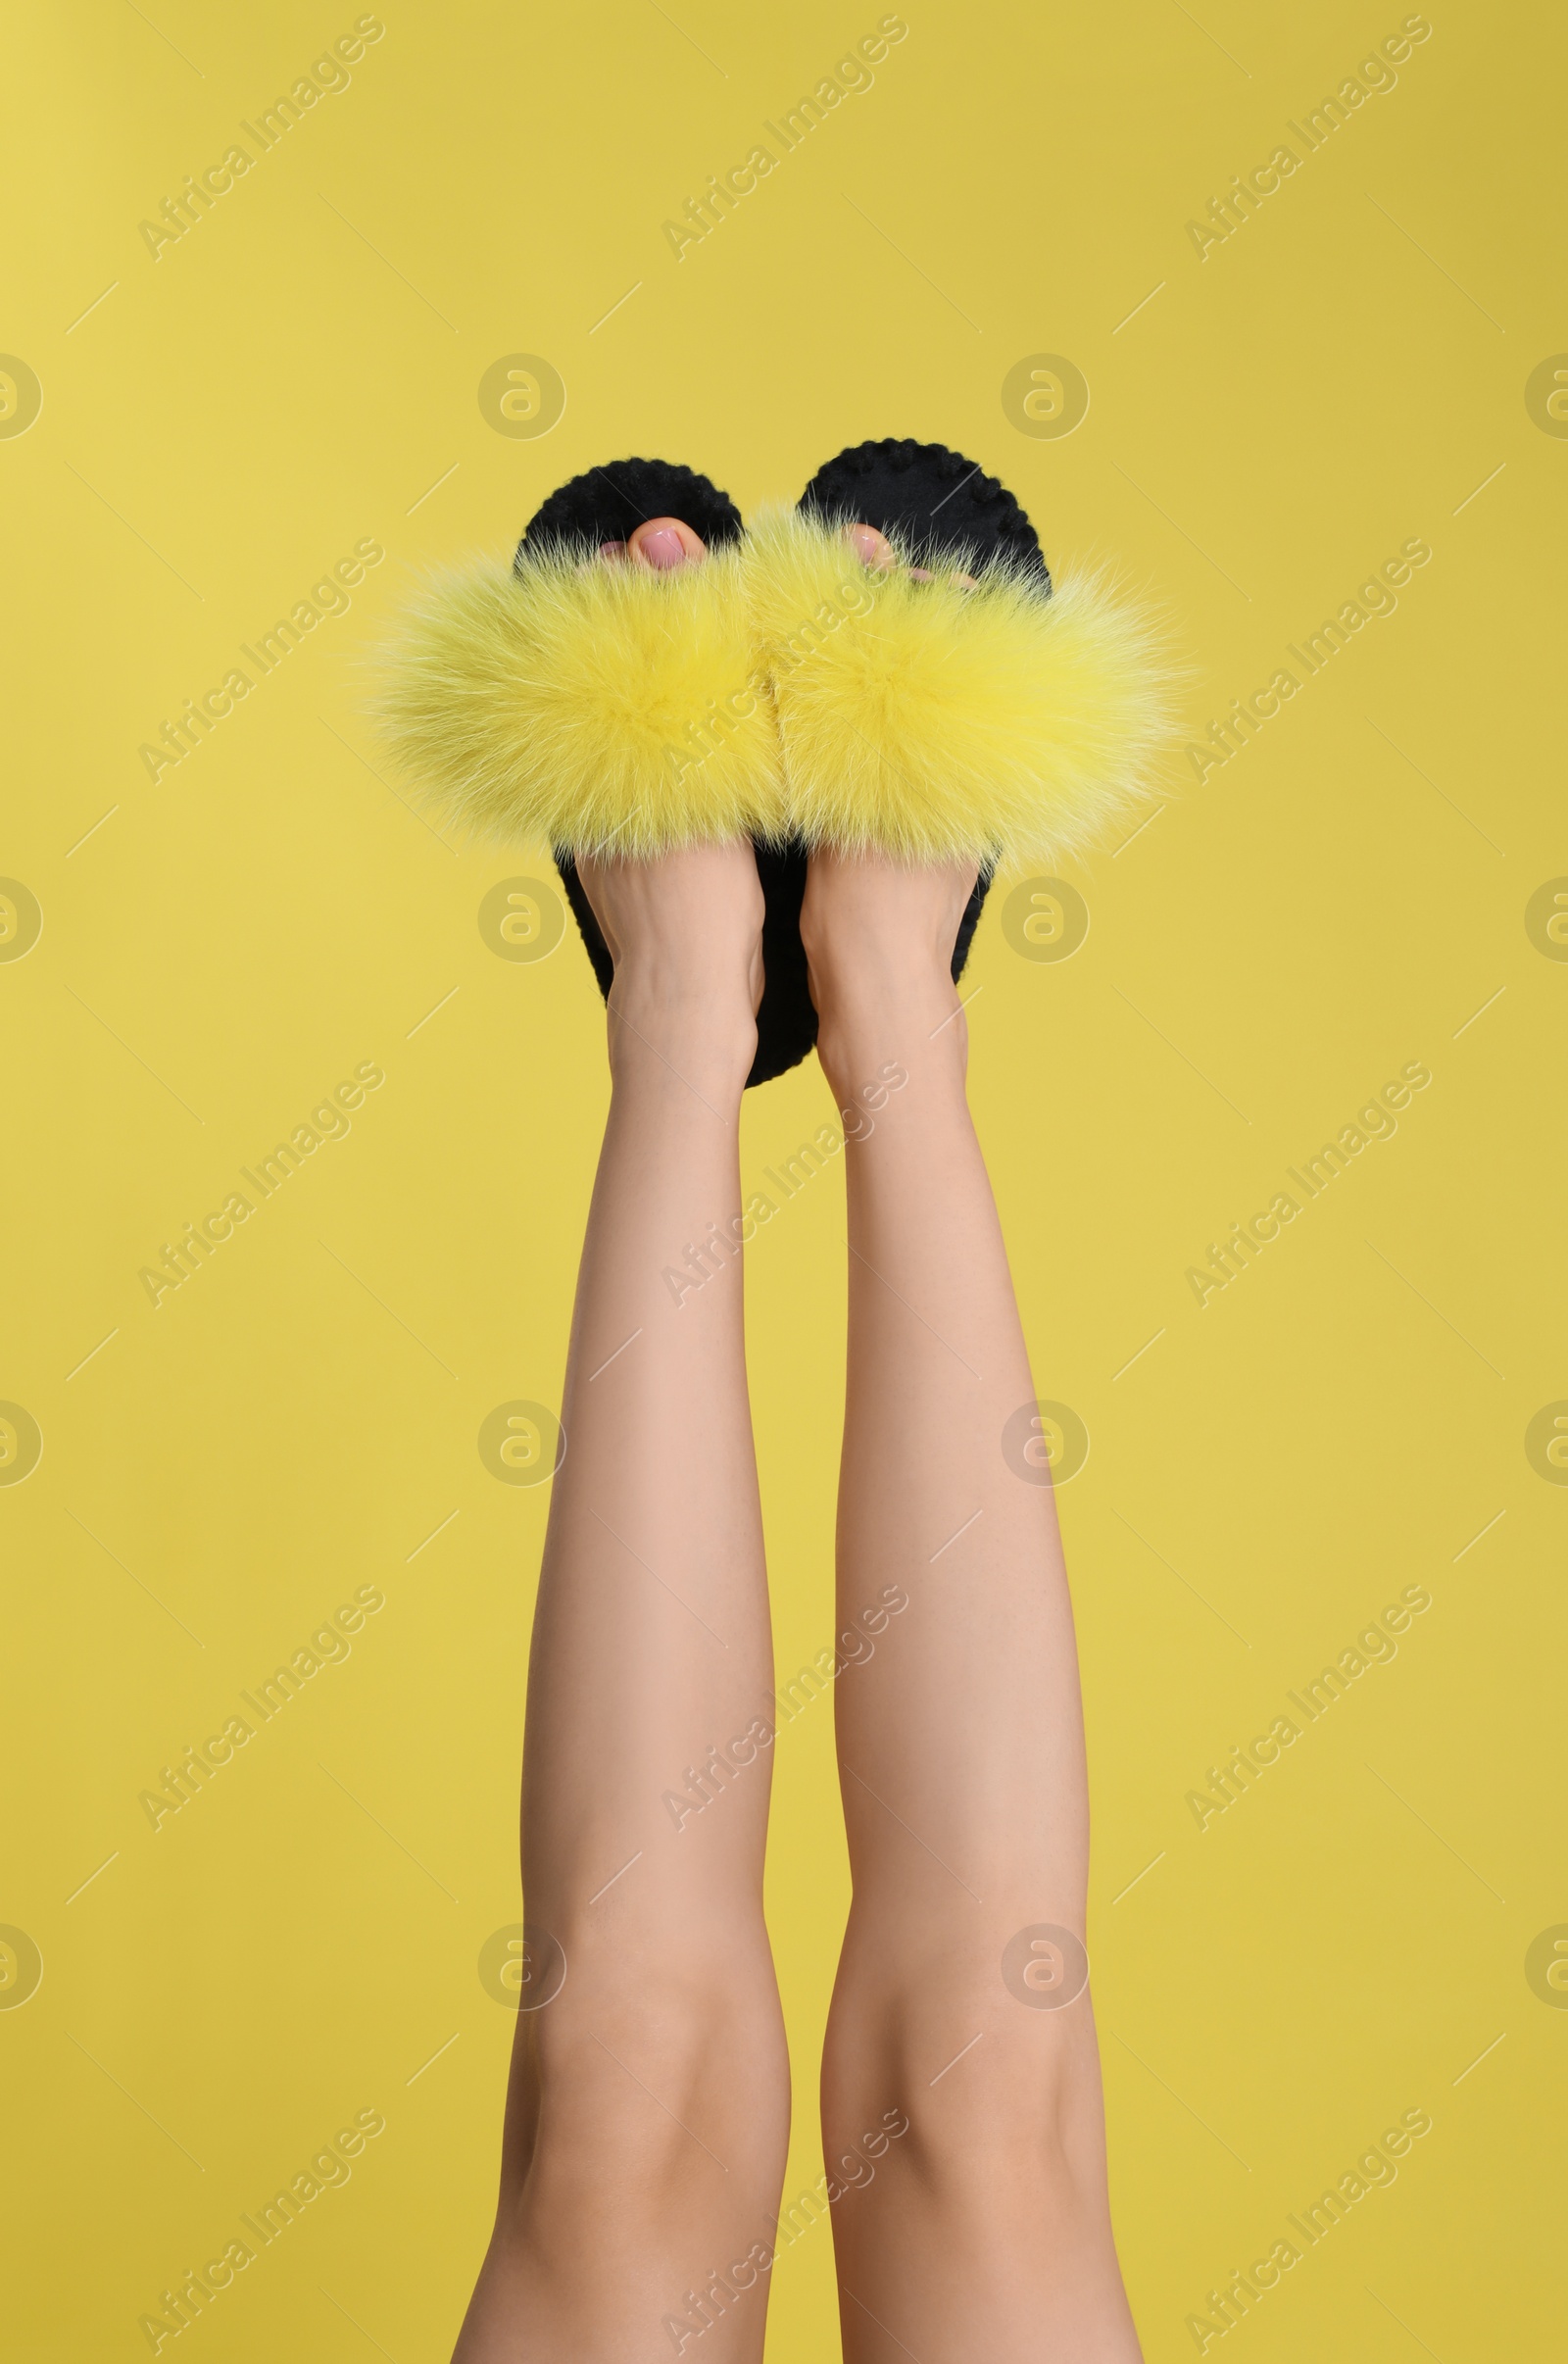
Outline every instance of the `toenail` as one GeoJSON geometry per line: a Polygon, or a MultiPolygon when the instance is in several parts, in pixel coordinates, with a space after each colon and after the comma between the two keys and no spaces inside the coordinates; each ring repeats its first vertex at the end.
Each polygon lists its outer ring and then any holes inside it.
{"type": "Polygon", "coordinates": [[[639,545],[641,556],[654,568],[666,569],[680,566],[686,561],[687,552],[679,534],[671,527],[659,527],[644,538],[639,545]]]}
{"type": "Polygon", "coordinates": [[[851,540],[862,562],[869,566],[885,566],[889,562],[884,538],[876,530],[864,524],[856,524],[851,529],[851,540]]]}
{"type": "Polygon", "coordinates": [[[626,554],[626,543],[622,541],[607,541],[600,545],[600,557],[612,562],[623,560],[626,554]]]}

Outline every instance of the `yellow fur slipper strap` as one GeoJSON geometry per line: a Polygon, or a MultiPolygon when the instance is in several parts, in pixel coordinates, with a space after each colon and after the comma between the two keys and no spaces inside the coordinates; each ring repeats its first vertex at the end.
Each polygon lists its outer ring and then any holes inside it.
{"type": "Polygon", "coordinates": [[[748,570],[758,650],[773,683],[791,826],[810,845],[885,852],[911,862],[970,860],[984,871],[1044,867],[1105,837],[1147,794],[1151,764],[1168,736],[1167,674],[1147,619],[1097,574],[1069,573],[1052,585],[1026,518],[1000,485],[943,447],[890,444],[859,447],[822,470],[802,510],[771,515],[752,526],[748,570]],[[865,567],[842,528],[858,520],[888,535],[899,563],[884,571],[865,567]]]}
{"type": "Polygon", "coordinates": [[[457,567],[432,578],[411,604],[386,658],[376,716],[398,763],[440,813],[490,839],[562,853],[648,858],[686,844],[780,834],[784,813],[776,731],[766,687],[757,677],[739,541],[710,549],[706,559],[664,572],[605,558],[589,539],[531,541],[532,528],[514,563],[501,558],[457,567]]]}

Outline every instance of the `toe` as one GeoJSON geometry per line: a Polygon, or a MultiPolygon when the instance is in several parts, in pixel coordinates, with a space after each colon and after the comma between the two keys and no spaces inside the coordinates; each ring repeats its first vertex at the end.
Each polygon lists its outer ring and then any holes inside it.
{"type": "Polygon", "coordinates": [[[895,553],[887,537],[877,529],[861,522],[846,526],[845,533],[864,565],[874,570],[886,570],[895,564],[895,553]]]}
{"type": "MultiPolygon", "coordinates": [[[[844,526],[844,533],[868,570],[883,572],[891,570],[897,564],[897,555],[889,539],[877,529],[861,522],[844,526]]],[[[936,578],[931,569],[916,565],[906,568],[910,579],[928,583],[936,578]]],[[[960,573],[954,578],[960,587],[970,589],[979,587],[971,575],[960,573]]]]}
{"type": "Polygon", "coordinates": [[[625,549],[629,560],[661,571],[703,560],[706,555],[706,544],[684,521],[673,517],[662,517],[646,520],[629,538],[625,549]]]}

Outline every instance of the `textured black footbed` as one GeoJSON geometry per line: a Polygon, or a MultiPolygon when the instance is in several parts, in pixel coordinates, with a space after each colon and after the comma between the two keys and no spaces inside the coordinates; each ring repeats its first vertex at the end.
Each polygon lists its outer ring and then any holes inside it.
{"type": "MultiPolygon", "coordinates": [[[[1050,579],[1034,529],[1015,498],[975,465],[945,447],[890,438],[847,449],[819,469],[801,497],[800,508],[828,521],[864,522],[898,538],[920,563],[962,561],[975,572],[1001,560],[1037,569],[1049,593],[1050,579]]],[[[621,541],[652,516],[678,517],[710,547],[740,539],[744,529],[739,510],[710,479],[680,465],[627,458],[578,475],[550,496],[530,521],[518,545],[514,566],[551,545],[621,541]]],[[[818,1017],[810,1001],[799,920],[808,859],[804,842],[794,836],[781,843],[753,841],[765,900],[763,930],[764,994],[758,1016],[759,1044],[748,1086],[765,1082],[799,1064],[815,1044],[818,1017]]],[[[556,850],[557,868],[601,989],[608,998],[614,967],[569,853],[556,850]]],[[[951,967],[956,984],[962,974],[990,883],[990,870],[983,868],[960,922],[951,967]]]]}
{"type": "Polygon", "coordinates": [[[891,438],[848,448],[818,470],[800,497],[799,508],[827,522],[865,523],[899,540],[917,564],[934,565],[969,560],[974,573],[999,561],[1009,561],[1041,575],[1043,590],[1050,591],[1050,577],[1034,527],[1014,496],[974,463],[944,446],[891,438]]]}
{"type": "Polygon", "coordinates": [[[517,547],[514,567],[552,544],[624,540],[642,523],[658,516],[678,517],[710,546],[740,540],[744,529],[740,510],[710,479],[685,467],[655,460],[624,459],[586,471],[552,493],[529,522],[517,547]]]}

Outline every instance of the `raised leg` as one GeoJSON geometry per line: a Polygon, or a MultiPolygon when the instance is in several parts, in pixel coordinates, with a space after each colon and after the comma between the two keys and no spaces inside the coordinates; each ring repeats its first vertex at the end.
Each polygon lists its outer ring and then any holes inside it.
{"type": "Polygon", "coordinates": [[[1108,2215],[1099,2063],[1089,1994],[1078,1993],[1088,1876],[1086,1777],[1072,1619],[1042,1439],[1031,1426],[1035,1394],[994,1202],[965,1100],[966,1035],[948,965],[973,870],[908,871],[880,860],[813,858],[803,917],[825,1071],[849,1119],[849,1371],[838,1538],[840,1633],[875,1633],[872,1655],[848,1642],[835,1711],[855,1895],[826,2039],[822,2108],[828,2171],[843,2191],[833,2212],[848,2364],[1134,2364],[1140,2352],[1120,2281],[1108,2215]]]}
{"type": "Polygon", "coordinates": [[[612,1101],[583,1250],[563,1412],[567,1452],[555,1483],[529,1668],[521,1845],[533,2000],[566,1973],[555,1997],[518,2015],[496,2229],[456,2351],[455,2364],[648,2364],[698,2343],[706,2364],[757,2364],[762,2349],[771,2228],[783,2178],[789,2071],[760,1897],[770,1761],[771,1644],[744,1357],[740,1252],[727,1228],[740,1203],[736,1129],[760,986],[761,893],[749,845],[692,851],[643,865],[580,865],[616,968],[609,1012],[612,1101]],[[707,1245],[712,1276],[699,1288],[665,1278],[707,1245]]]}

